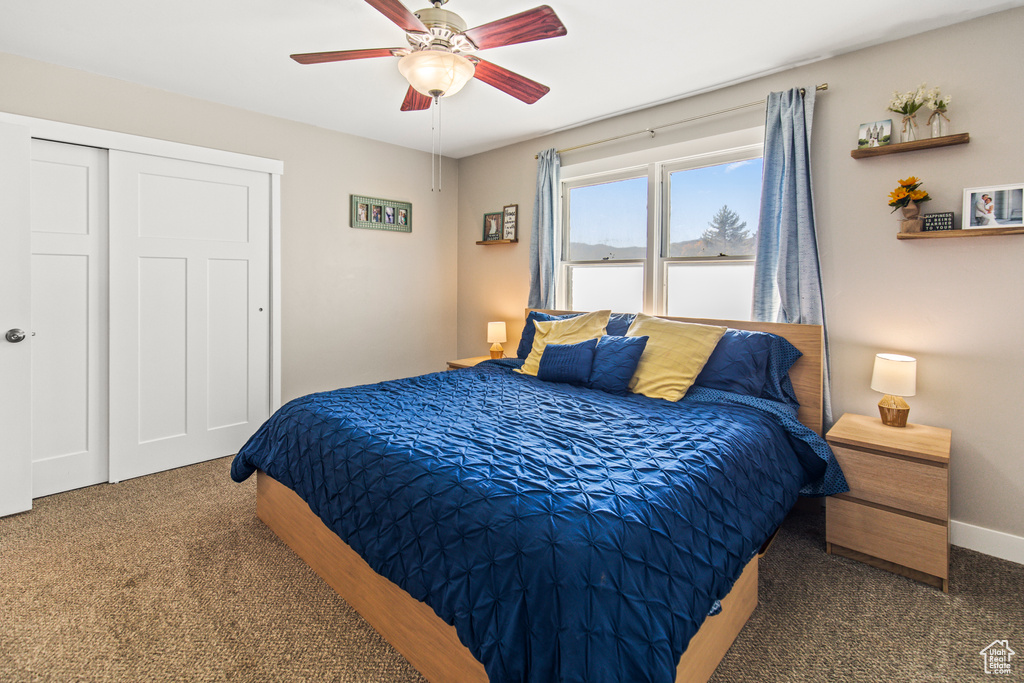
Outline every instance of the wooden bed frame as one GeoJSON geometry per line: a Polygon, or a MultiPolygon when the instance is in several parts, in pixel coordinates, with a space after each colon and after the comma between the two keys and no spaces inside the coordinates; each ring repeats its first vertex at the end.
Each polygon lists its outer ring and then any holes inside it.
{"type": "MultiPolygon", "coordinates": [[[[488,678],[482,665],[459,640],[454,627],[445,623],[428,605],[415,599],[394,583],[373,571],[367,563],[325,525],[299,496],[263,472],[257,471],[257,516],[277,535],[419,671],[431,682],[486,682],[488,678]]],[[[677,667],[676,682],[706,683],[756,607],[758,555],[747,565],[729,593],[722,601],[722,612],[706,620],[689,644],[677,667]]],[[[737,329],[771,332],[787,338],[803,355],[789,372],[801,406],[798,416],[801,422],[820,435],[822,430],[822,393],[824,350],[823,332],[821,326],[679,318],[669,320],[728,326],[737,329]]],[[[570,312],[544,310],[554,314],[570,312]]]]}

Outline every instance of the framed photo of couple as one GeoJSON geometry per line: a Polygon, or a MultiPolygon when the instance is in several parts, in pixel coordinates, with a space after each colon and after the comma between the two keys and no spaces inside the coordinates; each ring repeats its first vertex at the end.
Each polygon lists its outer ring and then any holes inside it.
{"type": "Polygon", "coordinates": [[[1024,226],[1024,183],[1019,184],[992,186],[965,189],[963,194],[962,229],[983,229],[1020,228],[1024,226]]]}

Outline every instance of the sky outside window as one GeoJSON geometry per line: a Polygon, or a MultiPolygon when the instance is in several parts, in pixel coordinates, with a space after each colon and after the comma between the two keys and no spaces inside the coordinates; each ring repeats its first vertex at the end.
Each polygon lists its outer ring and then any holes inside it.
{"type": "Polygon", "coordinates": [[[738,214],[740,223],[746,221],[750,236],[756,233],[759,213],[762,173],[762,158],[753,159],[670,173],[670,242],[681,242],[700,239],[715,215],[724,206],[728,206],[729,210],[738,214]]]}

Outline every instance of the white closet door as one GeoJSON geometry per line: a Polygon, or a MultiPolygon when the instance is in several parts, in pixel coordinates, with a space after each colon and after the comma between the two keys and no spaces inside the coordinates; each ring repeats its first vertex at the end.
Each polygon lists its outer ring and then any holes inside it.
{"type": "Polygon", "coordinates": [[[110,479],[116,481],[233,454],[269,414],[269,274],[270,174],[111,150],[110,155],[110,479]]]}
{"type": "Polygon", "coordinates": [[[0,435],[0,516],[31,509],[31,474],[31,371],[30,236],[29,182],[30,140],[28,129],[21,126],[0,123],[0,435]],[[9,341],[19,338],[15,330],[22,330],[26,336],[18,342],[9,341]]]}
{"type": "Polygon", "coordinates": [[[31,268],[32,334],[32,494],[34,498],[108,481],[107,398],[107,150],[40,140],[32,140],[31,199],[32,264],[31,268]]]}

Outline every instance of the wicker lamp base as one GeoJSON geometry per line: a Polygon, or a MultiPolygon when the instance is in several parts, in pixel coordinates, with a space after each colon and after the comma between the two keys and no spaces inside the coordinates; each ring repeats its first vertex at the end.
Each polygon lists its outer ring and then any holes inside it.
{"type": "Polygon", "coordinates": [[[888,426],[904,428],[907,424],[909,413],[909,406],[903,398],[886,394],[878,404],[881,420],[883,424],[888,426]]]}

